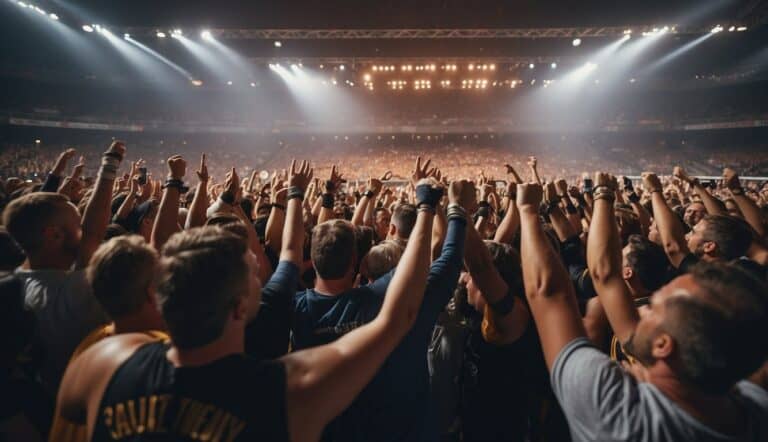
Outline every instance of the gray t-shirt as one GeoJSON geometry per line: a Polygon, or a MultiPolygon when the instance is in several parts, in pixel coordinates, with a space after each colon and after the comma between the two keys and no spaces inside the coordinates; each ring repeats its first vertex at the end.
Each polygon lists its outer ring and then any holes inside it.
{"type": "Polygon", "coordinates": [[[93,295],[83,270],[70,271],[52,270],[26,270],[19,268],[14,272],[23,283],[26,308],[34,312],[37,322],[37,335],[45,358],[40,369],[41,378],[49,391],[56,393],[60,380],[72,354],[84,337],[98,326],[110,321],[93,295]]]}
{"type": "Polygon", "coordinates": [[[737,383],[730,396],[742,407],[745,420],[745,437],[740,439],[722,434],[704,425],[679,407],[651,383],[639,383],[606,355],[591,345],[587,338],[578,338],[565,346],[556,359],[550,376],[554,392],[568,420],[573,441],[627,441],[650,442],[673,441],[768,441],[768,392],[747,380],[737,383]]]}

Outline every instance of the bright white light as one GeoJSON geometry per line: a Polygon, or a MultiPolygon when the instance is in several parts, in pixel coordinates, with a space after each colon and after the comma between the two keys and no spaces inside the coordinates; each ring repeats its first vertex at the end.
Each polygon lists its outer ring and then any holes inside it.
{"type": "Polygon", "coordinates": [[[17,4],[22,7],[28,7],[28,6],[25,2],[21,1],[18,1],[17,4]]]}
{"type": "Polygon", "coordinates": [[[193,79],[192,81],[191,79],[191,84],[194,86],[198,87],[203,85],[203,82],[201,80],[193,79]]]}
{"type": "Polygon", "coordinates": [[[94,32],[94,30],[92,26],[88,25],[83,25],[82,27],[83,31],[90,33],[94,32]]]}
{"type": "Polygon", "coordinates": [[[723,27],[720,25],[716,25],[710,32],[713,34],[718,33],[723,31],[723,27]]]}
{"type": "Polygon", "coordinates": [[[556,69],[557,68],[557,64],[558,63],[555,62],[551,63],[551,67],[552,69],[556,69]]]}
{"type": "Polygon", "coordinates": [[[339,68],[342,72],[343,71],[345,70],[345,67],[343,64],[339,66],[339,68]]]}
{"type": "Polygon", "coordinates": [[[53,13],[52,12],[49,16],[51,19],[55,20],[59,20],[59,18],[57,14],[53,13]]]}
{"type": "Polygon", "coordinates": [[[274,46],[278,48],[282,47],[282,43],[279,41],[275,41],[274,44],[274,46]]]}
{"type": "Polygon", "coordinates": [[[175,29],[172,31],[172,35],[180,36],[184,34],[183,33],[181,29],[175,29]]]}
{"type": "Polygon", "coordinates": [[[298,68],[297,64],[291,64],[290,68],[294,70],[298,69],[298,68]]]}
{"type": "Polygon", "coordinates": [[[634,78],[632,78],[628,81],[631,83],[635,83],[636,81],[636,79],[634,78]]]}
{"type": "Polygon", "coordinates": [[[572,41],[572,45],[575,47],[578,47],[581,43],[581,39],[579,38],[577,38],[572,41]]]}
{"type": "Polygon", "coordinates": [[[159,30],[156,34],[157,37],[160,38],[166,38],[166,34],[164,32],[160,31],[159,30]]]}
{"type": "Polygon", "coordinates": [[[124,35],[124,39],[128,39],[130,38],[130,34],[129,33],[125,33],[124,35]]]}
{"type": "Polygon", "coordinates": [[[229,82],[228,80],[226,84],[229,86],[231,86],[233,83],[231,80],[229,82]]]}
{"type": "Polygon", "coordinates": [[[252,87],[256,87],[256,86],[255,82],[251,82],[250,85],[252,87]]]}
{"type": "Polygon", "coordinates": [[[728,31],[730,32],[734,32],[736,29],[736,27],[732,25],[732,26],[729,27],[728,31]]]}
{"type": "Polygon", "coordinates": [[[745,26],[739,26],[738,28],[737,26],[737,31],[740,32],[746,31],[747,29],[747,27],[745,26]]]}
{"type": "Polygon", "coordinates": [[[630,34],[626,34],[619,40],[621,41],[623,41],[621,42],[626,41],[630,39],[631,37],[631,35],[630,34]]]}
{"type": "Polygon", "coordinates": [[[630,35],[632,34],[632,30],[631,29],[627,29],[623,31],[623,34],[626,35],[630,35]]]}
{"type": "Polygon", "coordinates": [[[529,69],[534,69],[535,67],[536,66],[532,63],[529,64],[529,69]]]}
{"type": "Polygon", "coordinates": [[[41,140],[40,139],[36,139],[35,142],[35,144],[41,144],[41,140]]]}
{"type": "Polygon", "coordinates": [[[210,31],[208,30],[203,30],[201,33],[201,38],[205,40],[209,40],[212,39],[212,35],[210,31]]]}
{"type": "Polygon", "coordinates": [[[365,74],[363,77],[365,81],[370,81],[371,79],[371,75],[369,74],[365,74]]]}

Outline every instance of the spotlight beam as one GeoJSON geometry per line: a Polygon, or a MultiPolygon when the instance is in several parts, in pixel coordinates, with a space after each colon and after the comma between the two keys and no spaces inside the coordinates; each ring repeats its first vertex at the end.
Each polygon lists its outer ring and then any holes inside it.
{"type": "Polygon", "coordinates": [[[712,32],[701,36],[694,40],[687,43],[661,58],[650,65],[643,70],[640,75],[646,75],[661,68],[665,65],[671,62],[676,58],[696,47],[714,35],[712,32]]]}
{"type": "Polygon", "coordinates": [[[169,60],[167,58],[148,47],[128,36],[125,40],[145,52],[153,56],[158,60],[182,75],[190,81],[194,79],[194,78],[188,71],[169,60]]]}

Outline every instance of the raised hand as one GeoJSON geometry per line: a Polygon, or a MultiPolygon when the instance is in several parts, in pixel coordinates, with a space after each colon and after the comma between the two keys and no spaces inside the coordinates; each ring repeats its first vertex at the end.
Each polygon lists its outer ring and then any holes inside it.
{"type": "Polygon", "coordinates": [[[73,158],[77,151],[73,148],[69,148],[61,153],[58,158],[52,170],[51,174],[55,176],[61,176],[69,160],[73,158]]]}
{"type": "Polygon", "coordinates": [[[529,156],[527,162],[527,164],[531,169],[536,170],[537,166],[537,158],[534,156],[529,156]]]}
{"type": "Polygon", "coordinates": [[[302,161],[297,171],[296,166],[296,161],[292,160],[289,172],[288,181],[288,185],[291,187],[298,187],[305,193],[313,177],[313,170],[307,161],[302,161]]]}
{"type": "Polygon", "coordinates": [[[383,182],[388,181],[392,178],[393,174],[392,171],[388,170],[378,179],[383,182]]]}
{"type": "Polygon", "coordinates": [[[418,156],[416,161],[415,168],[412,172],[411,177],[411,184],[415,187],[418,182],[428,176],[429,166],[432,160],[428,159],[422,166],[422,160],[421,156],[418,156]]]}
{"type": "Polygon", "coordinates": [[[233,167],[227,174],[225,180],[225,185],[224,187],[226,192],[231,192],[231,196],[236,196],[237,192],[240,187],[240,180],[235,168],[233,167]]]}
{"type": "Polygon", "coordinates": [[[326,189],[325,189],[327,193],[334,193],[338,191],[341,184],[345,182],[344,177],[343,179],[343,174],[339,173],[336,165],[333,165],[331,169],[331,173],[328,181],[326,181],[326,189]]]}
{"type": "Polygon", "coordinates": [[[476,190],[474,183],[470,181],[462,180],[451,182],[451,186],[449,189],[449,202],[451,198],[450,192],[457,192],[458,196],[454,195],[454,198],[458,198],[457,203],[461,205],[469,214],[473,213],[477,211],[478,205],[476,190]],[[454,182],[460,183],[454,188],[453,184],[454,182]]]}
{"type": "Polygon", "coordinates": [[[368,181],[367,185],[367,189],[373,192],[374,196],[377,196],[380,192],[382,188],[383,184],[380,180],[374,178],[370,178],[368,181]]]}
{"type": "Polygon", "coordinates": [[[594,182],[595,188],[603,186],[607,187],[611,190],[615,190],[617,185],[617,180],[611,175],[607,173],[601,172],[595,172],[594,178],[594,182]]]}
{"type": "Polygon", "coordinates": [[[124,158],[126,152],[126,148],[124,142],[118,140],[114,140],[108,149],[105,153],[108,154],[112,154],[119,155],[120,159],[124,158]]]}
{"type": "Polygon", "coordinates": [[[560,197],[557,193],[557,189],[556,188],[555,183],[551,181],[545,184],[544,191],[544,198],[547,204],[551,204],[559,202],[560,197]]]}
{"type": "Polygon", "coordinates": [[[542,201],[543,193],[543,189],[541,185],[537,183],[524,183],[517,186],[517,203],[518,207],[521,211],[528,210],[538,214],[539,207],[542,201]]]}
{"type": "Polygon", "coordinates": [[[673,170],[673,176],[685,182],[691,182],[690,178],[682,167],[678,166],[675,166],[673,170]]]}
{"type": "Polygon", "coordinates": [[[663,190],[662,184],[659,178],[656,174],[648,172],[644,172],[642,175],[642,179],[644,188],[649,193],[663,190]]]}
{"type": "Polygon", "coordinates": [[[736,189],[741,188],[740,180],[735,170],[726,167],[723,171],[723,182],[725,187],[729,189],[736,189]]]}
{"type": "Polygon", "coordinates": [[[563,197],[567,196],[568,192],[568,185],[565,179],[558,179],[555,183],[555,185],[557,189],[557,194],[563,197]]]}
{"type": "Polygon", "coordinates": [[[73,180],[78,180],[82,174],[85,164],[85,160],[84,156],[80,156],[78,164],[76,164],[74,168],[70,177],[73,180]]]}
{"type": "Polygon", "coordinates": [[[518,183],[514,181],[509,181],[507,184],[506,189],[506,193],[510,200],[514,200],[516,199],[518,183]]]}
{"type": "Polygon", "coordinates": [[[196,173],[200,182],[207,183],[209,179],[209,177],[206,160],[206,153],[202,153],[199,168],[196,173]]]}
{"type": "Polygon", "coordinates": [[[186,170],[186,162],[181,155],[174,155],[167,160],[168,167],[169,171],[168,177],[169,179],[180,180],[185,176],[186,170]]]}

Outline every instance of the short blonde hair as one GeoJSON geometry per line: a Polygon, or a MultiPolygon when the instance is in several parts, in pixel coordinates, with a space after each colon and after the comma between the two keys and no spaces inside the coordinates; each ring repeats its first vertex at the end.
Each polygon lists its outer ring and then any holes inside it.
{"type": "Polygon", "coordinates": [[[385,241],[371,248],[371,249],[365,257],[361,266],[365,271],[365,276],[370,280],[375,280],[386,274],[396,267],[403,253],[403,249],[401,245],[393,241],[385,241]]]}

